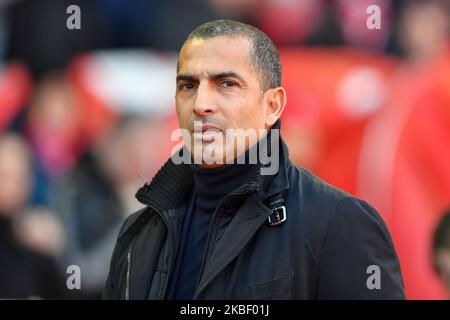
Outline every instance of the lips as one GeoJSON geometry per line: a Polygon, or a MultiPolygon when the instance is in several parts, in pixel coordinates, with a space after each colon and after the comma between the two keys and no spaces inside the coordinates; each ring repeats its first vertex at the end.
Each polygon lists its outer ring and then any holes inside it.
{"type": "Polygon", "coordinates": [[[194,140],[206,142],[213,142],[216,138],[218,135],[222,134],[222,130],[216,126],[209,124],[205,123],[207,124],[197,125],[199,126],[194,126],[193,134],[194,140]]]}

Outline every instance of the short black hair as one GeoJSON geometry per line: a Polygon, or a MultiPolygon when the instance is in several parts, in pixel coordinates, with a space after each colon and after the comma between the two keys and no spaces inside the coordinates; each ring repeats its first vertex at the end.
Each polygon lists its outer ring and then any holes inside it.
{"type": "Polygon", "coordinates": [[[281,86],[281,66],[279,54],[277,48],[268,36],[264,32],[253,26],[232,20],[222,19],[204,23],[192,31],[185,41],[196,38],[205,39],[223,36],[240,36],[248,39],[251,43],[250,56],[250,62],[261,77],[260,85],[262,90],[265,91],[270,88],[275,88],[281,86]]]}

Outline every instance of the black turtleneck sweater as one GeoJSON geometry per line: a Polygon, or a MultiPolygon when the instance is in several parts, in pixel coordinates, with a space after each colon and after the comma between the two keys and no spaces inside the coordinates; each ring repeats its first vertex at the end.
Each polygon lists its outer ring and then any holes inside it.
{"type": "Polygon", "coordinates": [[[197,165],[191,165],[194,183],[193,189],[186,213],[183,220],[182,228],[174,270],[169,283],[167,299],[184,299],[188,300],[193,298],[198,280],[212,217],[216,208],[224,197],[242,185],[256,176],[258,165],[250,164],[227,164],[219,168],[213,169],[207,169],[201,168],[197,165]]]}

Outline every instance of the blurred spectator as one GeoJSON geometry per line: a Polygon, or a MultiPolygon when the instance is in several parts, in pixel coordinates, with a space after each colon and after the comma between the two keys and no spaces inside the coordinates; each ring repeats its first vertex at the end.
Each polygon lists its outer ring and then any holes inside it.
{"type": "Polygon", "coordinates": [[[371,51],[384,51],[390,38],[392,29],[392,0],[337,0],[335,4],[338,17],[338,22],[345,44],[360,49],[371,51]],[[379,13],[380,29],[369,29],[367,23],[369,16],[379,13]],[[379,12],[372,11],[366,12],[370,6],[375,6],[379,8],[379,12]]]}
{"type": "Polygon", "coordinates": [[[67,72],[51,70],[46,73],[40,78],[36,84],[34,92],[28,107],[23,131],[48,179],[52,179],[62,176],[71,169],[81,156],[91,141],[114,123],[116,114],[100,101],[81,88],[75,71],[71,68],[67,72]]]}
{"type": "Polygon", "coordinates": [[[81,122],[81,118],[79,108],[75,101],[76,98],[71,88],[62,74],[58,72],[48,72],[37,84],[28,109],[25,125],[25,134],[40,163],[49,177],[55,177],[63,174],[72,167],[84,149],[85,143],[82,139],[80,130],[81,122]]]}
{"type": "Polygon", "coordinates": [[[63,298],[65,282],[54,262],[48,254],[54,254],[62,240],[59,236],[60,235],[57,222],[49,214],[43,215],[36,214],[28,215],[27,206],[33,182],[31,178],[30,155],[24,142],[20,137],[12,134],[0,135],[0,298],[63,298]],[[27,246],[31,244],[36,241],[33,245],[41,251],[41,253],[27,246]],[[32,217],[33,225],[29,222],[28,217],[32,217]],[[25,233],[32,230],[31,234],[25,233]]]}
{"type": "Polygon", "coordinates": [[[108,132],[98,137],[92,146],[76,164],[71,171],[56,183],[56,187],[51,202],[54,209],[59,214],[64,226],[67,239],[61,260],[63,266],[74,264],[79,266],[81,270],[82,290],[79,297],[86,298],[100,298],[109,269],[109,264],[118,231],[127,215],[143,207],[134,197],[136,191],[143,183],[139,176],[151,177],[163,162],[157,159],[167,158],[169,153],[167,139],[171,136],[145,117],[128,116],[123,118],[108,132]]]}
{"type": "Polygon", "coordinates": [[[447,211],[439,222],[436,228],[435,228],[433,244],[433,264],[435,268],[442,280],[447,290],[449,300],[450,298],[450,211],[447,211]]]}
{"type": "MultiPolygon", "coordinates": [[[[86,152],[65,175],[54,181],[54,190],[49,201],[54,209],[58,213],[63,224],[67,239],[60,261],[62,267],[73,264],[80,267],[81,275],[82,291],[74,293],[77,298],[95,299],[101,297],[101,293],[107,273],[109,261],[117,234],[125,216],[124,206],[112,174],[117,172],[109,170],[111,162],[119,161],[126,156],[128,161],[133,154],[124,148],[123,139],[118,130],[109,136],[105,142],[97,144],[95,149],[86,152]]],[[[129,168],[136,168],[130,163],[120,162],[120,167],[114,169],[123,171],[129,168]]]]}
{"type": "Polygon", "coordinates": [[[398,37],[399,43],[408,60],[415,62],[428,61],[441,51],[446,50],[449,42],[449,33],[450,27],[449,10],[450,4],[445,0],[414,0],[407,2],[401,14],[398,33],[398,37]]]}

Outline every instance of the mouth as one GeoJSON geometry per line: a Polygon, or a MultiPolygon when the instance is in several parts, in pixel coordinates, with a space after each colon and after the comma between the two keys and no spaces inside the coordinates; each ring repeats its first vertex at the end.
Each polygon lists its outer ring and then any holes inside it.
{"type": "Polygon", "coordinates": [[[214,125],[206,123],[200,125],[194,126],[193,132],[193,136],[194,140],[198,141],[207,142],[211,142],[215,141],[216,137],[221,134],[222,134],[222,130],[218,127],[214,125]]]}

